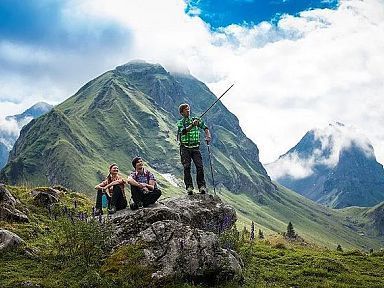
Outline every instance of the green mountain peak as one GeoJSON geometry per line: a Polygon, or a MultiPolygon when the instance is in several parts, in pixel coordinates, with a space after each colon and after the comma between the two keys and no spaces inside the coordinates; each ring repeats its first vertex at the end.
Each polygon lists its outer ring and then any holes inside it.
{"type": "MultiPolygon", "coordinates": [[[[28,183],[36,185],[47,184],[60,184],[76,190],[93,194],[92,188],[105,174],[109,163],[117,162],[126,175],[132,169],[130,163],[132,157],[142,155],[149,165],[158,172],[181,176],[182,168],[179,157],[178,145],[176,141],[176,122],[180,116],[178,112],[178,105],[183,102],[191,103],[193,115],[200,115],[217,97],[209,90],[207,86],[190,75],[174,74],[167,72],[161,65],[135,61],[118,67],[101,75],[83,86],[76,94],[54,108],[51,112],[27,125],[22,131],[19,138],[10,154],[10,161],[1,173],[1,178],[9,183],[15,184],[28,183]]],[[[257,146],[245,136],[239,125],[238,119],[219,102],[207,115],[204,119],[213,134],[212,150],[217,185],[237,193],[256,194],[273,191],[274,187],[259,160],[257,146]]],[[[202,147],[203,159],[208,160],[206,148],[202,147]]],[[[209,172],[206,177],[209,182],[209,172]]],[[[207,161],[205,167],[209,167],[207,161]]]]}

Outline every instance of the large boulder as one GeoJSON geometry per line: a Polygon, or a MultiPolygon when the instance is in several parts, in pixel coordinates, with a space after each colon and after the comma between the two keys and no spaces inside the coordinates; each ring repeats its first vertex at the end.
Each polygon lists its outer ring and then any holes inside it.
{"type": "Polygon", "coordinates": [[[235,252],[222,248],[219,241],[219,234],[232,227],[236,220],[236,212],[232,207],[222,202],[219,197],[210,195],[193,195],[163,201],[153,207],[141,209],[136,211],[125,210],[117,213],[112,220],[114,231],[114,246],[116,247],[127,244],[141,244],[144,250],[146,264],[156,269],[152,276],[155,281],[163,281],[178,279],[210,284],[233,279],[242,280],[241,260],[235,252]]]}
{"type": "Polygon", "coordinates": [[[15,248],[24,243],[24,239],[23,241],[19,236],[14,233],[4,229],[0,229],[0,251],[4,251],[6,250],[15,248]]]}
{"type": "Polygon", "coordinates": [[[4,185],[0,185],[0,220],[12,222],[29,222],[29,220],[27,216],[16,208],[17,205],[20,205],[20,202],[6,189],[4,185]]]}
{"type": "Polygon", "coordinates": [[[35,205],[48,208],[50,206],[58,202],[59,202],[60,196],[65,193],[65,191],[57,189],[51,187],[45,188],[47,187],[44,187],[40,188],[35,188],[37,189],[31,191],[30,193],[31,193],[33,197],[33,201],[35,205]]]}

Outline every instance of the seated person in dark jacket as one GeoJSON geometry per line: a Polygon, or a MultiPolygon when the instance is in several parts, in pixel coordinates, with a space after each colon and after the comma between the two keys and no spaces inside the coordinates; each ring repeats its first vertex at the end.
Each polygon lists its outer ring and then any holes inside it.
{"type": "Polygon", "coordinates": [[[151,172],[144,168],[144,164],[141,157],[136,157],[132,160],[132,164],[135,169],[130,175],[127,182],[131,185],[131,192],[133,203],[130,205],[132,210],[142,207],[146,207],[151,204],[155,203],[161,195],[161,191],[157,187],[156,181],[153,174],[151,172]]]}
{"type": "Polygon", "coordinates": [[[108,210],[109,214],[113,214],[118,210],[125,209],[127,206],[127,202],[124,189],[125,182],[123,178],[119,174],[119,170],[118,165],[114,163],[109,166],[109,174],[107,178],[102,182],[95,186],[95,188],[97,191],[95,216],[98,216],[99,214],[103,214],[102,207],[102,196],[104,192],[107,196],[108,204],[108,210]]]}

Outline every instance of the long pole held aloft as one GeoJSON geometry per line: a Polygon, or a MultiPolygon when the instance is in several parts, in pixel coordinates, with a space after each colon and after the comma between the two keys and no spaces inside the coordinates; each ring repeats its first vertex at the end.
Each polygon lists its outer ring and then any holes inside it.
{"type": "MultiPolygon", "coordinates": [[[[213,183],[214,195],[216,195],[215,187],[215,183],[214,178],[213,169],[211,155],[210,146],[208,141],[207,143],[209,158],[211,173],[212,181],[213,183]]],[[[231,89],[234,85],[233,83],[219,98],[214,101],[208,109],[202,114],[201,114],[200,118],[202,118],[217,102],[231,89]]]]}
{"type": "Polygon", "coordinates": [[[219,98],[215,100],[212,104],[200,117],[201,119],[216,103],[231,89],[234,85],[233,83],[219,98]]]}

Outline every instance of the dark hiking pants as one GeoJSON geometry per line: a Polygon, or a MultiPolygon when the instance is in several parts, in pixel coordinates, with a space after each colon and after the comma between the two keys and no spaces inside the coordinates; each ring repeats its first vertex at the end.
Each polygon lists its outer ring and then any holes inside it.
{"type": "Polygon", "coordinates": [[[184,181],[186,189],[190,188],[189,187],[193,188],[193,183],[191,175],[191,161],[192,159],[195,165],[197,174],[196,177],[196,181],[199,189],[201,187],[206,187],[206,185],[204,177],[204,171],[201,153],[199,149],[199,147],[193,148],[189,148],[182,146],[180,146],[181,163],[182,163],[184,170],[184,181]]]}
{"type": "MultiPolygon", "coordinates": [[[[112,206],[116,206],[116,210],[121,210],[126,208],[127,206],[127,201],[123,194],[123,193],[120,186],[118,185],[114,185],[113,188],[113,192],[111,197],[110,197],[106,194],[108,202],[108,208],[111,208],[112,206]]],[[[98,209],[102,209],[102,197],[103,193],[101,189],[100,188],[97,192],[96,203],[96,208],[98,209]]]]}
{"type": "Polygon", "coordinates": [[[137,187],[138,186],[131,185],[131,191],[132,199],[134,203],[140,206],[141,205],[144,207],[149,206],[147,205],[153,204],[160,198],[161,194],[161,190],[157,188],[156,188],[152,191],[147,192],[137,187]]]}

